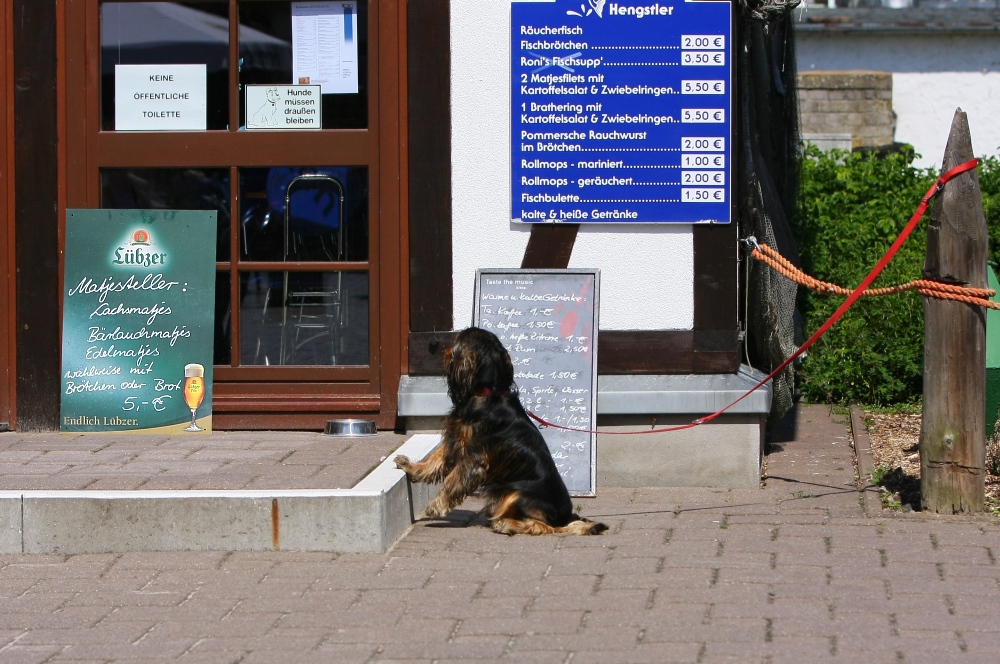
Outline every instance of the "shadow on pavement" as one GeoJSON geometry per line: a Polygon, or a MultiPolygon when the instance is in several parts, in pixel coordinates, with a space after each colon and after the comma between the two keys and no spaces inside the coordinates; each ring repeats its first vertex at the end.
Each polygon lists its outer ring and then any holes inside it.
{"type": "Polygon", "coordinates": [[[779,452],[783,450],[782,443],[787,443],[795,440],[798,432],[798,404],[795,404],[787,413],[777,420],[768,423],[766,435],[767,453],[775,452],[779,452]]]}

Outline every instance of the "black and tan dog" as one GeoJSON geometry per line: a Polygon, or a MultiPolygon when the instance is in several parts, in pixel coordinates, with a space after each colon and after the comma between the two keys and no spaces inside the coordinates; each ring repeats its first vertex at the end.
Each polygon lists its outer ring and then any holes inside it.
{"type": "Polygon", "coordinates": [[[424,511],[428,517],[442,517],[471,494],[478,493],[485,499],[485,512],[495,532],[511,535],[520,533],[535,535],[558,533],[593,535],[608,530],[604,524],[587,521],[573,514],[571,499],[542,436],[521,405],[514,387],[512,363],[509,354],[495,334],[473,326],[459,333],[452,348],[445,352],[448,393],[454,405],[445,420],[441,445],[423,462],[413,463],[405,456],[396,456],[395,463],[414,482],[443,482],[442,488],[424,511]]]}

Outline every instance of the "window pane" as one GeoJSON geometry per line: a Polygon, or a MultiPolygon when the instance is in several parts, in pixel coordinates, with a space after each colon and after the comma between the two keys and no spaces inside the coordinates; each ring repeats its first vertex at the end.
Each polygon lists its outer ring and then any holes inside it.
{"type": "MultiPolygon", "coordinates": [[[[244,0],[239,3],[240,62],[240,111],[241,127],[246,125],[246,101],[243,86],[255,84],[295,84],[300,82],[293,79],[293,48],[292,3],[288,1],[276,1],[252,2],[244,0]]],[[[322,128],[327,129],[364,128],[368,127],[368,6],[365,0],[357,2],[357,32],[346,22],[348,32],[346,37],[357,45],[357,93],[322,94],[322,128]]],[[[322,67],[329,67],[336,56],[335,49],[326,49],[330,44],[324,36],[319,48],[322,67]]]]}
{"type": "Polygon", "coordinates": [[[305,272],[240,272],[241,290],[241,365],[368,365],[368,276],[366,272],[305,272]]]}
{"type": "Polygon", "coordinates": [[[206,64],[207,92],[207,111],[206,124],[208,129],[226,129],[228,125],[229,101],[228,89],[229,63],[228,2],[186,3],[164,2],[103,2],[100,10],[102,129],[108,131],[115,129],[115,65],[190,64],[206,64]]]}
{"type": "Polygon", "coordinates": [[[101,206],[108,209],[216,210],[218,215],[217,261],[229,261],[230,205],[230,178],[228,169],[177,169],[169,168],[147,169],[136,168],[132,169],[101,169],[102,199],[101,206]]]}
{"type": "Polygon", "coordinates": [[[307,167],[246,168],[239,171],[240,187],[239,195],[241,228],[240,247],[242,260],[258,261],[368,261],[368,167],[321,166],[307,167]]]}

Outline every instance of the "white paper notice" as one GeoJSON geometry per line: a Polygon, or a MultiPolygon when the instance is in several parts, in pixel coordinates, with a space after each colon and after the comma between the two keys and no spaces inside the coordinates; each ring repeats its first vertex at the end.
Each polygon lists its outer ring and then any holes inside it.
{"type": "Polygon", "coordinates": [[[307,86],[266,85],[246,85],[246,129],[251,130],[306,129],[322,129],[321,93],[319,85],[307,86]]]}
{"type": "Polygon", "coordinates": [[[358,50],[357,1],[338,1],[332,2],[292,2],[293,70],[293,83],[301,85],[320,85],[323,94],[349,94],[358,92],[358,50]]]}
{"type": "Polygon", "coordinates": [[[206,112],[207,106],[206,65],[115,65],[115,130],[123,131],[204,131],[206,127],[206,112]]]}

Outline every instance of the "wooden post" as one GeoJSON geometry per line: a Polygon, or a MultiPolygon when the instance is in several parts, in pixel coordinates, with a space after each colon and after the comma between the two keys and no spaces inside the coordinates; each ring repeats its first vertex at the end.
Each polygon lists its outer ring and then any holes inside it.
{"type": "MultiPolygon", "coordinates": [[[[922,430],[920,440],[922,509],[938,513],[980,512],[984,509],[985,487],[985,312],[983,307],[924,296],[925,329],[922,430]]],[[[946,184],[934,203],[929,227],[923,278],[986,289],[987,250],[988,238],[977,171],[973,169],[958,176],[946,184]]],[[[959,108],[955,114],[943,161],[942,172],[974,158],[966,114],[959,108]]]]}

